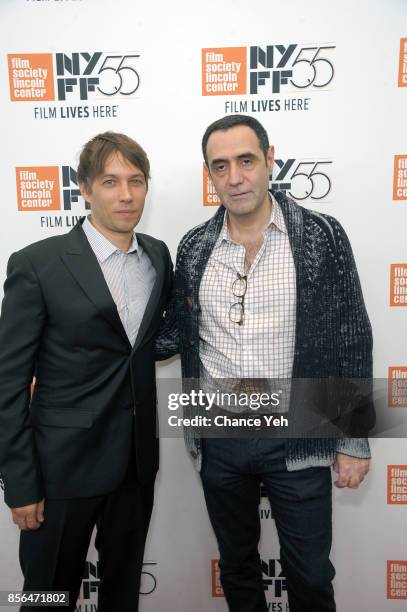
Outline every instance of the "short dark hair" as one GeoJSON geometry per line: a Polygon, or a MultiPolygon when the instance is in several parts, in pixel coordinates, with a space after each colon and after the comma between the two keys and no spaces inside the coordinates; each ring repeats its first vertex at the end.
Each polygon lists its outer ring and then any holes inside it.
{"type": "Polygon", "coordinates": [[[124,134],[109,131],[97,135],[85,144],[81,152],[79,162],[77,173],[78,182],[86,185],[89,190],[94,179],[103,173],[106,161],[111,154],[115,152],[119,153],[127,160],[141,170],[147,183],[150,176],[150,164],[147,155],[141,146],[134,140],[124,134]]]}
{"type": "Polygon", "coordinates": [[[264,154],[266,160],[269,147],[269,139],[265,129],[256,118],[247,115],[235,114],[233,115],[228,115],[214,122],[207,127],[202,140],[202,151],[206,165],[208,165],[207,150],[207,143],[210,136],[214,131],[225,130],[241,125],[246,125],[254,131],[258,138],[259,144],[264,154]]]}

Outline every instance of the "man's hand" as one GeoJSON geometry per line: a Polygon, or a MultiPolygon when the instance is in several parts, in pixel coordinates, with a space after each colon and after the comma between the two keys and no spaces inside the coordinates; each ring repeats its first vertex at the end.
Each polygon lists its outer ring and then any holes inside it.
{"type": "Polygon", "coordinates": [[[39,528],[44,519],[44,498],[39,502],[19,508],[11,508],[13,522],[22,530],[34,530],[39,528]]]}
{"type": "Polygon", "coordinates": [[[343,454],[337,453],[335,462],[333,468],[339,475],[338,479],[334,483],[336,487],[341,488],[347,487],[356,489],[363,480],[369,469],[370,460],[353,457],[343,454]]]}

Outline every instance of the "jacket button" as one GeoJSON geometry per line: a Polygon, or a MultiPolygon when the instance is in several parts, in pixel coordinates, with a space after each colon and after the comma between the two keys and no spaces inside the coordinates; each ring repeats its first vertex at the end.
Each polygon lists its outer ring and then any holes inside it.
{"type": "Polygon", "coordinates": [[[191,339],[190,341],[190,345],[193,346],[194,346],[195,342],[195,341],[191,339]]]}

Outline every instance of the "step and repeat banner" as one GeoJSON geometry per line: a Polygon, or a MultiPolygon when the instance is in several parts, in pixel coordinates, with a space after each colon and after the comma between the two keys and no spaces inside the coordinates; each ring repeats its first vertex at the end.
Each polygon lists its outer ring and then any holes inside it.
{"type": "MultiPolygon", "coordinates": [[[[5,0],[1,2],[0,96],[2,127],[0,276],[3,282],[8,256],[28,243],[70,230],[87,209],[77,184],[76,169],[80,147],[94,135],[105,130],[122,131],[139,141],[150,157],[152,178],[140,230],[166,241],[174,257],[179,239],[190,228],[208,219],[220,204],[203,164],[199,141],[207,125],[219,117],[234,113],[250,114],[263,122],[276,149],[276,160],[269,186],[285,191],[302,205],[337,217],[344,226],[352,243],[374,332],[375,377],[388,378],[388,411],[407,411],[407,129],[407,3],[403,0],[332,1],[270,0],[193,3],[186,0],[156,0],[150,4],[122,0],[5,0]]],[[[335,588],[340,612],[405,611],[407,603],[407,445],[405,439],[372,439],[372,471],[359,490],[334,490],[334,542],[332,557],[337,570],[335,588]]],[[[219,578],[216,541],[211,531],[198,478],[180,440],[161,440],[161,467],[156,488],[156,501],[143,568],[141,611],[219,612],[227,609],[219,578]]],[[[267,500],[263,495],[259,509],[262,526],[261,555],[264,585],[270,612],[288,611],[285,578],[281,569],[275,525],[267,500]]],[[[20,589],[22,580],[18,562],[18,532],[4,503],[0,509],[0,590],[20,589]]],[[[99,579],[97,556],[92,543],[77,608],[78,612],[95,612],[99,579]]],[[[180,376],[178,358],[156,368],[159,378],[180,376]]]]}

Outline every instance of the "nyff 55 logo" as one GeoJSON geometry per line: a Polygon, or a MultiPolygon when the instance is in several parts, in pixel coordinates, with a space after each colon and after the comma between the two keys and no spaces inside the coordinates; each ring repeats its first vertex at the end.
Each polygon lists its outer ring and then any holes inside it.
{"type": "MultiPolygon", "coordinates": [[[[275,159],[272,174],[269,180],[269,189],[283,191],[296,200],[303,201],[309,198],[316,201],[320,201],[327,197],[331,190],[332,182],[328,174],[332,161],[314,159],[310,160],[300,160],[293,158],[286,159],[275,159]]],[[[204,206],[218,206],[222,203],[217,195],[215,189],[204,163],[203,170],[203,202],[204,206]]]]}
{"type": "MultiPolygon", "coordinates": [[[[78,600],[86,602],[93,599],[98,592],[100,584],[101,575],[100,568],[100,561],[93,563],[89,561],[86,561],[84,573],[78,600]]],[[[153,571],[153,567],[157,566],[157,562],[144,561],[141,573],[141,582],[139,590],[139,593],[143,595],[148,595],[154,592],[157,587],[157,579],[153,571]],[[148,571],[144,569],[147,566],[148,571]]],[[[126,569],[127,560],[123,558],[121,563],[123,570],[126,569]]]]}
{"type": "Polygon", "coordinates": [[[296,89],[323,88],[330,84],[334,76],[334,66],[332,62],[332,58],[335,45],[329,44],[301,45],[294,43],[277,45],[225,48],[208,48],[202,49],[202,96],[250,94],[254,95],[266,91],[278,94],[285,86],[290,86],[296,89]]]}
{"type": "MultiPolygon", "coordinates": [[[[283,594],[287,590],[286,579],[283,574],[280,561],[279,559],[270,559],[266,561],[264,560],[260,560],[263,579],[263,587],[265,591],[269,591],[270,595],[275,598],[281,598],[283,594]]],[[[211,559],[211,566],[212,590],[212,597],[224,597],[224,593],[220,579],[220,571],[218,563],[218,560],[211,559]]]]}
{"type": "Polygon", "coordinates": [[[8,54],[10,97],[12,101],[23,101],[78,100],[85,101],[92,97],[133,96],[138,90],[140,83],[140,78],[138,70],[139,54],[135,53],[108,53],[100,51],[96,52],[87,52],[32,54],[8,54]]]}
{"type": "Polygon", "coordinates": [[[270,184],[270,189],[280,190],[285,192],[291,197],[297,200],[305,200],[309,198],[313,200],[321,200],[327,197],[331,190],[332,184],[331,180],[328,174],[332,161],[312,159],[314,160],[298,160],[291,158],[286,160],[276,159],[273,168],[270,184]]]}

